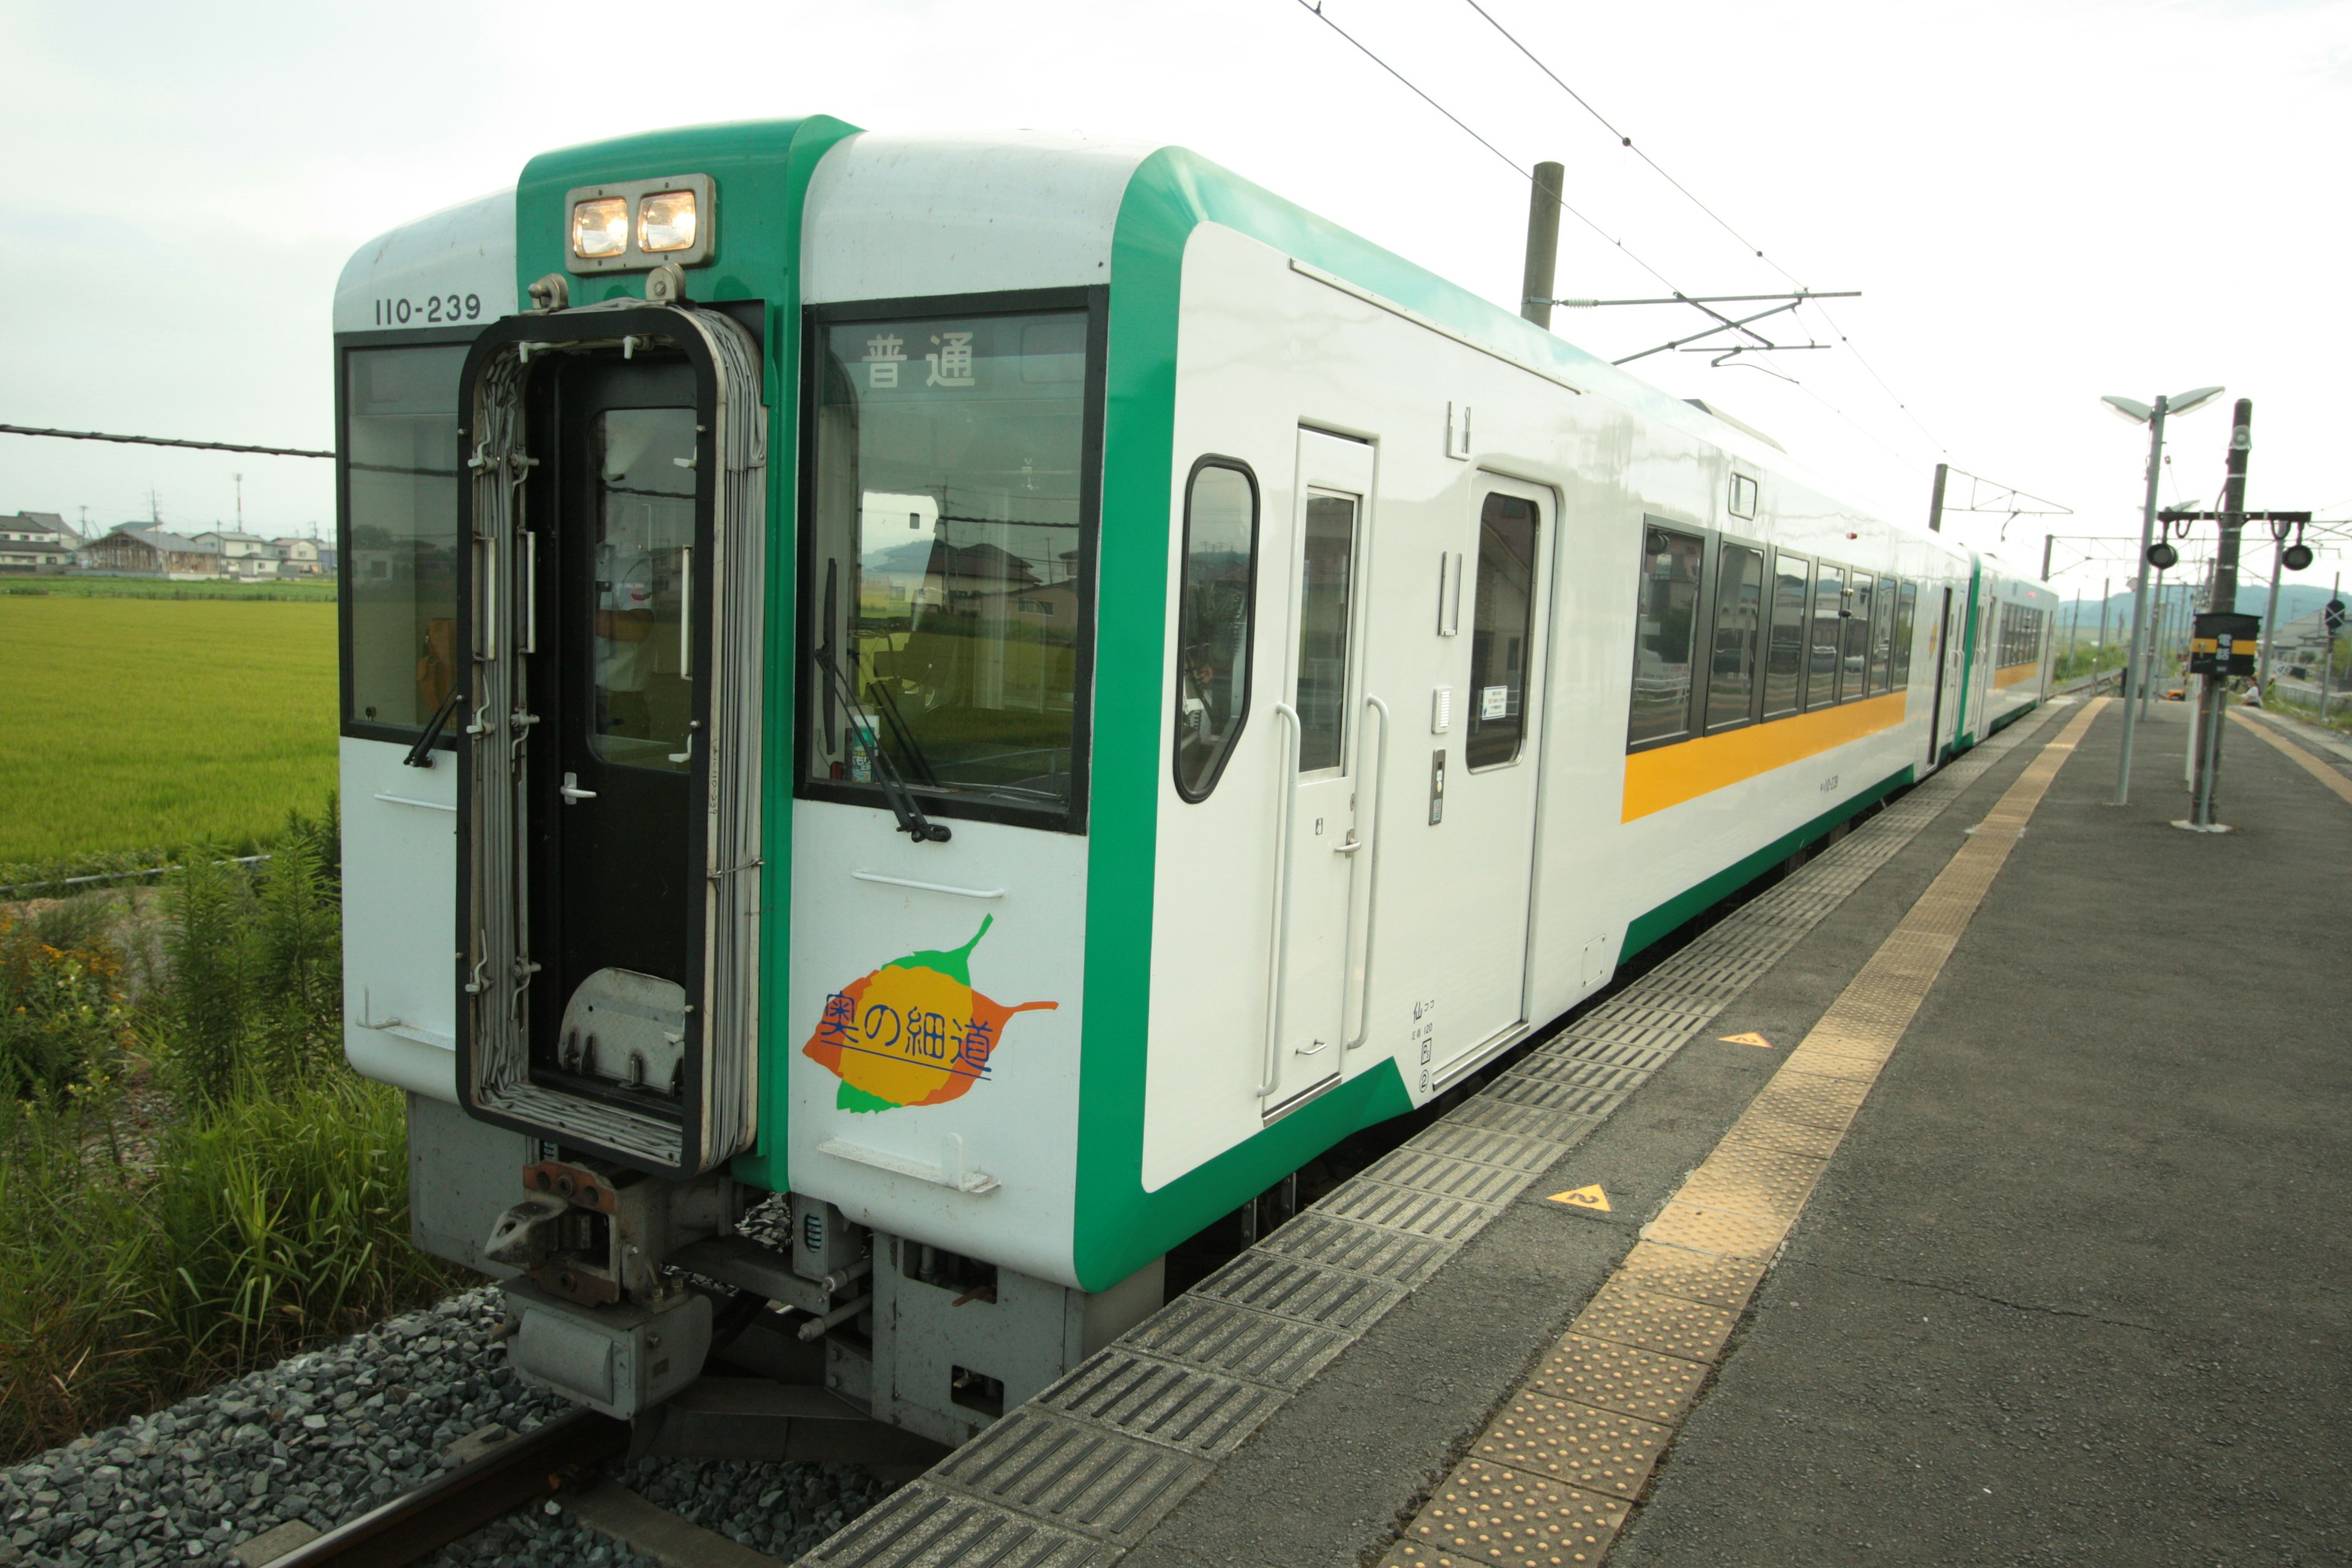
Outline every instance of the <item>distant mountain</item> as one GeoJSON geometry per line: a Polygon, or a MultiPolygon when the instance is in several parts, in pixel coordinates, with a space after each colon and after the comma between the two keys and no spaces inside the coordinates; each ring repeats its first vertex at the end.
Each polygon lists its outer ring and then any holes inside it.
{"type": "MultiPolygon", "coordinates": [[[[2330,596],[2329,584],[2288,581],[2281,584],[2278,616],[2282,624],[2317,613],[2330,596]]],[[[2240,583],[2238,612],[2261,616],[2266,612],[2269,588],[2266,574],[2255,581],[2240,583]]],[[[2106,615],[2109,626],[2128,623],[2132,595],[2119,592],[2109,597],[2106,615]]],[[[2084,630],[2095,632],[2102,618],[2097,598],[2085,596],[2079,607],[2084,630]]],[[[2177,604],[2185,585],[2175,578],[2166,578],[2163,591],[2168,603],[2177,604]]],[[[2071,598],[2058,610],[2058,625],[2070,626],[2078,607],[2071,598]]],[[[2347,604],[2352,604],[2352,584],[2346,588],[2347,604]]],[[[2187,586],[2193,595],[2202,584],[2187,586]]]]}

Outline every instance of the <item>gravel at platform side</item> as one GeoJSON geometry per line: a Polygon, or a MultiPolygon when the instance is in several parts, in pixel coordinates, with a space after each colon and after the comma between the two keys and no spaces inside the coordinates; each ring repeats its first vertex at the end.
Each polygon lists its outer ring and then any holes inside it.
{"type": "MultiPolygon", "coordinates": [[[[492,1424],[527,1432],[565,1408],[559,1399],[524,1387],[508,1368],[503,1346],[490,1337],[501,1321],[500,1293],[487,1286],[219,1386],[163,1411],[83,1438],[0,1472],[0,1568],[137,1568],[163,1564],[236,1568],[235,1546],[292,1518],[328,1530],[450,1468],[447,1446],[492,1424]]],[[[788,1560],[877,1501],[882,1490],[865,1472],[846,1466],[643,1460],[624,1468],[627,1485],[715,1530],[788,1560]]],[[[651,1568],[650,1564],[562,1514],[530,1510],[488,1526],[439,1553],[438,1563],[546,1568],[576,1563],[651,1568]]]]}

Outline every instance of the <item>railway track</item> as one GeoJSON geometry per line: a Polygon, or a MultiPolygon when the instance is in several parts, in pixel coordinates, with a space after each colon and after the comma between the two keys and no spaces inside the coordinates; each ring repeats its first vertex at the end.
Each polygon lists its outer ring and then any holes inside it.
{"type": "Polygon", "coordinates": [[[269,1562],[269,1568],[395,1568],[413,1563],[517,1509],[581,1484],[592,1478],[596,1465],[626,1452],[631,1436],[628,1424],[577,1408],[511,1439],[426,1483],[269,1562]]]}

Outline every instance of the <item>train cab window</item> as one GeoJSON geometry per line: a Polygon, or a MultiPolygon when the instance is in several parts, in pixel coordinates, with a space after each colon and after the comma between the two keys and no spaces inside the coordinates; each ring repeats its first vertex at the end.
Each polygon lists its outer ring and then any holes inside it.
{"type": "Polygon", "coordinates": [[[1856,572],[1852,574],[1844,622],[1842,628],[1842,645],[1840,700],[1853,700],[1867,695],[1866,680],[1874,580],[1870,574],[1856,572]]]}
{"type": "Polygon", "coordinates": [[[1906,580],[1900,584],[1895,600],[1891,653],[1891,689],[1897,691],[1908,689],[1912,645],[1916,636],[1917,584],[1906,580]]]}
{"type": "Polygon", "coordinates": [[[1637,639],[1629,727],[1629,747],[1676,738],[1689,732],[1704,548],[1702,538],[1653,524],[1645,528],[1637,604],[1637,639]]]}
{"type": "Polygon", "coordinates": [[[1465,765],[1475,769],[1508,763],[1518,756],[1525,731],[1524,697],[1532,626],[1538,514],[1535,503],[1520,497],[1490,492],[1483,501],[1472,642],[1468,730],[1465,747],[1465,765]]]}
{"type": "Polygon", "coordinates": [[[460,376],[469,346],[460,343],[348,350],[343,362],[342,413],[344,635],[345,724],[357,730],[415,734],[427,723],[450,690],[457,675],[456,563],[457,517],[457,422],[460,376]]]}
{"type": "Polygon", "coordinates": [[[1749,721],[1752,714],[1763,611],[1763,552],[1757,548],[1727,542],[1719,547],[1706,721],[1709,732],[1749,721]]]}
{"type": "Polygon", "coordinates": [[[1211,792],[1247,716],[1257,546],[1257,491],[1247,467],[1234,461],[1204,458],[1195,468],[1187,490],[1184,517],[1183,574],[1178,610],[1178,658],[1174,746],[1176,787],[1186,801],[1201,801],[1211,792]]]}
{"type": "Polygon", "coordinates": [[[1083,800],[1074,779],[1083,762],[1083,661],[1091,614],[1087,522],[1089,313],[1081,310],[853,319],[828,310],[811,324],[812,429],[805,593],[806,791],[862,801],[880,795],[882,758],[929,810],[1058,826],[1075,826],[1083,800]]]}
{"type": "Polygon", "coordinates": [[[1815,581],[1807,657],[1808,675],[1804,705],[1809,710],[1834,704],[1838,700],[1844,602],[1845,568],[1823,563],[1819,566],[1815,581]]]}
{"type": "Polygon", "coordinates": [[[1888,691],[1893,618],[1896,588],[1893,580],[1882,577],[1878,583],[1872,607],[1869,633],[1869,690],[1874,696],[1888,691]]]}
{"type": "Polygon", "coordinates": [[[1804,558],[1782,552],[1775,555],[1769,640],[1766,651],[1762,715],[1767,721],[1797,712],[1801,705],[1805,668],[1806,604],[1811,565],[1804,558]]]}

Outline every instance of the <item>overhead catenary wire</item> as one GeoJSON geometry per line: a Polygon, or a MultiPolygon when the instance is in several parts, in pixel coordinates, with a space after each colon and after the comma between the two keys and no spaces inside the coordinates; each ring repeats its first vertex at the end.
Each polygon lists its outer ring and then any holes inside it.
{"type": "MultiPolygon", "coordinates": [[[[1539,58],[1476,0],[1464,0],[1491,27],[1655,174],[1752,254],[1801,289],[1810,289],[1804,280],[1771,257],[1675,176],[1539,58]]],[[[1892,402],[1942,454],[1949,450],[1879,373],[1827,310],[1815,300],[1809,301],[1832,333],[1892,402]]]]}
{"type": "MultiPolygon", "coordinates": [[[[1297,4],[1519,175],[1533,184],[1534,174],[1457,116],[1358,38],[1342,28],[1325,13],[1320,0],[1297,0],[1297,4]]],[[[1612,235],[1597,222],[1561,198],[1559,205],[1670,289],[1682,293],[1671,279],[1629,248],[1622,240],[1612,235]]]]}
{"type": "Polygon", "coordinates": [[[200,450],[311,458],[331,458],[336,455],[331,451],[75,430],[25,426],[0,423],[0,434],[144,445],[200,450]]]}

